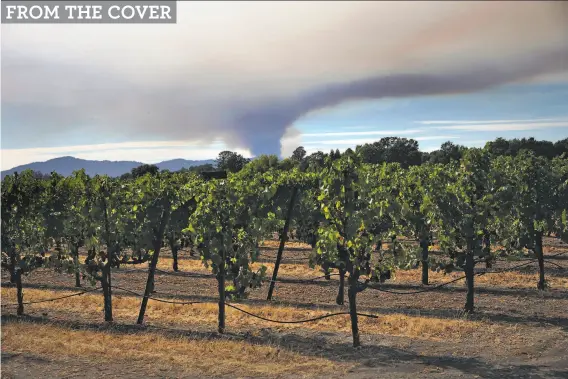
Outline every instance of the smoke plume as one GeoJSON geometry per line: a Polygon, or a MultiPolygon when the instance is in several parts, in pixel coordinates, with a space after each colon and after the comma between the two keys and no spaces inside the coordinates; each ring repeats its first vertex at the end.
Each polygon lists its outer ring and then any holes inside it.
{"type": "Polygon", "coordinates": [[[119,140],[190,140],[208,143],[222,141],[231,148],[247,148],[254,154],[279,154],[284,147],[283,137],[296,121],[313,111],[356,100],[474,92],[510,83],[532,80],[548,74],[568,72],[568,8],[564,2],[304,2],[230,3],[178,2],[178,25],[2,25],[2,148],[33,147],[30,136],[49,145],[65,144],[66,136],[73,134],[78,143],[89,143],[94,135],[107,142],[119,140]]]}

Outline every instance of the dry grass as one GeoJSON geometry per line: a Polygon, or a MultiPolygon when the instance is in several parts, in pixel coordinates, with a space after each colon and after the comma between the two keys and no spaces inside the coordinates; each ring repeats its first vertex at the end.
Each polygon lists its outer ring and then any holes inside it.
{"type": "MultiPolygon", "coordinates": [[[[361,317],[359,322],[362,333],[409,337],[428,340],[460,339],[470,334],[482,326],[482,322],[462,319],[450,319],[401,315],[382,315],[377,319],[361,317]]],[[[146,322],[155,325],[181,325],[185,328],[202,328],[215,330],[217,321],[217,305],[213,303],[186,305],[169,304],[150,301],[146,312],[146,322]]],[[[302,324],[276,324],[250,317],[232,308],[226,308],[227,328],[246,328],[277,327],[290,330],[304,328],[321,331],[350,333],[350,320],[348,315],[339,316],[302,324]]],[[[98,293],[88,293],[81,296],[27,306],[35,311],[50,312],[67,312],[72,314],[72,318],[96,322],[102,320],[103,308],[102,294],[98,293]]],[[[291,321],[317,317],[329,313],[328,311],[299,309],[287,306],[252,306],[244,304],[237,304],[240,308],[267,318],[285,321],[291,321]]],[[[113,299],[113,314],[116,322],[132,323],[136,320],[141,299],[114,294],[113,299]]],[[[34,289],[26,289],[25,294],[25,301],[34,301],[52,298],[72,293],[68,292],[34,289]]],[[[2,303],[16,303],[15,289],[2,288],[2,303]]]]}
{"type": "MultiPolygon", "coordinates": [[[[303,248],[307,250],[311,250],[311,246],[305,243],[300,242],[288,241],[285,244],[286,247],[291,248],[303,248]]],[[[278,248],[281,241],[277,240],[264,240],[260,246],[261,248],[264,247],[269,247],[278,248]]]]}
{"type": "MultiPolygon", "coordinates": [[[[534,289],[537,287],[538,277],[538,273],[528,274],[513,272],[505,272],[499,274],[485,275],[476,277],[475,280],[478,284],[483,284],[489,286],[499,286],[511,288],[525,288],[534,289]]],[[[550,286],[554,288],[568,289],[568,278],[548,275],[545,276],[545,277],[550,286]]]]}
{"type": "MultiPolygon", "coordinates": [[[[475,281],[477,285],[497,286],[511,288],[534,289],[538,280],[538,273],[525,273],[512,271],[495,274],[489,274],[475,277],[475,281]]],[[[322,270],[317,267],[312,269],[306,264],[290,264],[280,264],[279,273],[279,277],[290,277],[304,279],[313,278],[323,275],[322,270]]],[[[387,283],[410,283],[419,284],[421,281],[421,269],[413,270],[401,270],[396,272],[394,279],[387,283]]],[[[206,269],[200,261],[180,259],[178,264],[181,271],[186,271],[206,273],[210,273],[210,270],[206,269]]],[[[463,275],[463,272],[457,272],[449,274],[429,271],[429,279],[432,284],[447,282],[463,275]]],[[[568,277],[563,277],[547,275],[546,278],[552,288],[559,288],[568,289],[568,277]]],[[[171,270],[173,261],[171,258],[161,257],[158,263],[159,268],[165,270],[171,270]]],[[[257,268],[263,265],[267,267],[267,275],[270,276],[274,268],[274,263],[254,263],[252,267],[257,268]]],[[[460,285],[466,282],[463,280],[459,280],[453,285],[460,285]]],[[[141,267],[147,267],[146,264],[141,267]]]]}
{"type": "MultiPolygon", "coordinates": [[[[312,335],[343,340],[347,346],[350,341],[350,320],[348,314],[302,324],[277,324],[256,319],[230,308],[226,309],[227,316],[226,323],[227,332],[248,332],[255,337],[242,340],[220,338],[204,339],[203,335],[217,330],[217,304],[175,305],[149,301],[145,321],[147,325],[195,331],[191,333],[166,332],[148,328],[126,333],[121,325],[133,325],[136,321],[141,299],[118,292],[113,293],[113,313],[116,325],[103,324],[103,298],[100,291],[57,301],[24,306],[26,312],[36,316],[43,314],[58,324],[40,324],[10,321],[2,324],[2,341],[3,351],[27,353],[48,358],[64,367],[66,360],[85,359],[97,363],[116,361],[127,352],[127,359],[145,371],[163,376],[164,371],[177,371],[173,376],[282,377],[342,374],[353,367],[353,363],[344,363],[342,359],[336,360],[345,352],[332,349],[319,350],[319,355],[313,354],[312,335]],[[70,323],[101,325],[99,329],[78,329],[70,323]],[[295,335],[298,339],[288,340],[286,335],[295,335]]],[[[461,346],[475,341],[475,346],[501,346],[491,350],[493,357],[521,353],[536,340],[530,327],[521,323],[494,322],[476,317],[468,319],[459,317],[457,312],[455,318],[427,317],[399,314],[380,315],[377,319],[361,317],[359,326],[362,336],[368,336],[373,341],[393,341],[411,344],[413,340],[428,341],[428,345],[461,346]],[[397,340],[389,337],[404,337],[397,340]]],[[[250,305],[236,304],[241,308],[267,318],[290,321],[316,317],[335,311],[315,308],[309,309],[275,303],[263,305],[250,305]]],[[[507,272],[500,274],[476,276],[476,284],[480,286],[535,289],[538,274],[522,272],[507,272]]],[[[319,268],[311,269],[304,262],[295,264],[285,263],[280,268],[281,277],[309,278],[321,275],[319,268]]],[[[24,302],[64,296],[75,292],[24,288],[24,302]]],[[[392,283],[420,284],[421,270],[398,271],[392,283]]],[[[180,271],[211,273],[200,261],[181,258],[179,262],[180,271]]],[[[460,271],[449,275],[430,272],[431,283],[442,283],[463,275],[460,271]]],[[[1,288],[2,304],[16,303],[16,288],[1,288]]],[[[568,278],[546,276],[553,288],[568,289],[568,278]]],[[[158,264],[161,269],[172,270],[172,259],[162,255],[158,264]]],[[[422,310],[421,303],[406,298],[410,305],[422,310]]],[[[1,308],[4,314],[15,314],[15,307],[1,308]]],[[[309,294],[312,289],[300,288],[302,294],[309,294]]],[[[266,263],[269,276],[274,264],[266,263]]],[[[277,246],[278,241],[269,241],[266,246],[277,246]]],[[[141,286],[140,276],[135,276],[135,282],[141,286]]],[[[545,341],[536,347],[541,352],[545,341]]],[[[362,297],[360,302],[366,305],[366,299],[362,297]]],[[[345,307],[337,307],[337,311],[344,311],[345,307]]],[[[463,280],[453,285],[463,285],[463,280]]]]}
{"type": "Polygon", "coordinates": [[[550,254],[551,255],[562,253],[567,251],[567,247],[566,246],[562,247],[556,246],[544,246],[543,249],[543,253],[546,255],[550,254]]]}
{"type": "MultiPolygon", "coordinates": [[[[475,277],[476,283],[480,285],[498,286],[502,287],[531,289],[535,288],[538,278],[538,273],[505,272],[498,274],[492,274],[475,277]]],[[[300,263],[281,263],[278,276],[302,279],[309,279],[323,275],[323,271],[317,266],[313,269],[309,267],[307,261],[300,263]]],[[[200,260],[192,259],[184,259],[185,251],[178,261],[179,270],[200,273],[211,273],[210,269],[206,268],[200,260]]],[[[421,282],[421,269],[415,270],[397,271],[393,279],[388,283],[413,283],[417,284],[421,282]]],[[[463,272],[456,272],[449,275],[430,271],[429,276],[431,284],[442,283],[463,276],[463,272]]],[[[547,280],[552,288],[568,288],[568,278],[547,275],[547,280]]],[[[158,262],[158,268],[164,270],[172,270],[173,258],[161,256],[158,262]]],[[[306,253],[312,249],[309,245],[297,242],[286,242],[287,247],[306,249],[306,253]]],[[[545,246],[544,250],[545,254],[556,254],[566,250],[566,248],[545,246]]],[[[256,270],[263,265],[267,267],[267,275],[271,275],[274,268],[274,263],[257,263],[252,265],[256,270]]],[[[278,247],[279,240],[266,240],[260,247],[278,247]]],[[[141,269],[147,268],[147,264],[136,266],[141,269]]],[[[457,281],[455,285],[461,285],[465,281],[457,281]]],[[[435,245],[430,248],[435,250],[440,248],[435,245]]],[[[170,251],[168,249],[164,249],[165,254],[170,251]]]]}
{"type": "MultiPolygon", "coordinates": [[[[323,275],[323,271],[318,268],[311,269],[307,264],[296,264],[282,263],[279,268],[279,275],[282,277],[307,278],[312,278],[323,275]]],[[[197,260],[179,259],[178,262],[178,267],[180,271],[184,271],[204,273],[211,273],[211,270],[206,268],[201,261],[197,260]]],[[[165,270],[172,270],[173,264],[173,259],[168,257],[160,257],[158,261],[158,268],[165,270]]],[[[270,276],[274,268],[274,263],[260,263],[256,262],[252,264],[253,269],[258,269],[263,265],[267,267],[267,274],[270,276]]],[[[139,266],[146,268],[147,264],[139,266]]]]}
{"type": "MultiPolygon", "coordinates": [[[[512,272],[504,272],[497,274],[488,274],[475,277],[475,284],[477,285],[505,287],[508,288],[535,289],[538,281],[538,273],[523,273],[510,271],[512,272]]],[[[388,282],[396,283],[398,282],[411,283],[421,283],[421,270],[408,270],[406,271],[396,271],[394,280],[388,282]]],[[[446,282],[455,279],[464,275],[462,271],[449,274],[438,273],[430,271],[429,278],[430,283],[434,284],[446,282]]],[[[546,279],[552,288],[568,289],[568,278],[548,275],[546,275],[546,279]]],[[[463,278],[452,285],[463,285],[466,281],[463,278]]]]}
{"type": "Polygon", "coordinates": [[[127,354],[129,362],[145,365],[147,371],[156,371],[162,368],[169,369],[173,366],[177,369],[193,376],[215,376],[219,375],[276,377],[293,374],[308,377],[316,373],[321,374],[347,370],[350,366],[321,358],[302,355],[273,346],[257,345],[241,341],[191,339],[190,337],[168,337],[158,334],[146,333],[126,334],[109,331],[74,330],[58,326],[20,323],[9,323],[2,326],[2,340],[3,350],[7,349],[11,352],[24,352],[60,360],[67,358],[79,358],[97,362],[109,362],[127,354]]]}

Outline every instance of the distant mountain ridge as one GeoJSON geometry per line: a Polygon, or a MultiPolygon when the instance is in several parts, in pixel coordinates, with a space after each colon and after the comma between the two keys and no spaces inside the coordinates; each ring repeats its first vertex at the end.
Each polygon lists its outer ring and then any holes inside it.
{"type": "MultiPolygon", "coordinates": [[[[81,159],[69,156],[65,156],[48,160],[44,162],[35,162],[15,167],[1,172],[1,178],[11,174],[29,169],[40,172],[44,174],[48,174],[54,171],[62,175],[67,176],[77,170],[84,169],[89,176],[100,175],[107,175],[112,177],[116,177],[129,172],[134,168],[144,164],[145,163],[134,161],[114,161],[104,160],[102,161],[81,159]]],[[[215,164],[215,159],[203,160],[195,160],[173,159],[154,164],[161,170],[166,169],[170,171],[177,171],[182,169],[205,164],[215,164]]]]}

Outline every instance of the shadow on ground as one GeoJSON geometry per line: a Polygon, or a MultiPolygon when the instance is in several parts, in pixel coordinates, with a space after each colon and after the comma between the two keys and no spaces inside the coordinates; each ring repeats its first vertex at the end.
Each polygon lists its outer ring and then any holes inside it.
{"type": "MultiPolygon", "coordinates": [[[[77,321],[65,321],[53,320],[43,317],[2,315],[2,326],[15,322],[51,325],[77,330],[90,330],[118,334],[145,333],[161,334],[167,337],[184,337],[195,340],[213,340],[218,339],[244,341],[251,344],[277,346],[307,356],[316,356],[339,362],[348,362],[357,365],[351,372],[361,378],[371,377],[394,370],[421,372],[425,367],[430,366],[460,374],[469,374],[488,379],[500,379],[509,377],[538,379],[551,378],[567,378],[568,370],[551,369],[544,365],[535,364],[499,365],[492,364],[478,357],[456,357],[449,355],[437,355],[421,354],[409,349],[403,349],[381,345],[373,341],[366,343],[363,347],[354,349],[349,342],[336,342],[321,334],[315,335],[293,332],[282,333],[268,329],[262,329],[260,335],[253,335],[249,333],[229,333],[223,334],[150,326],[142,327],[124,324],[100,324],[77,321]]],[[[8,362],[14,355],[2,353],[2,362],[8,362]]],[[[346,340],[350,340],[349,336],[344,336],[346,340]]],[[[427,341],[429,345],[436,342],[427,341]]]]}

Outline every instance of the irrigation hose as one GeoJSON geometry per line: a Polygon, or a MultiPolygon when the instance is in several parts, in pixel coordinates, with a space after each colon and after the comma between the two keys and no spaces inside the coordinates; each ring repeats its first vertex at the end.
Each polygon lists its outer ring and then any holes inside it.
{"type": "MultiPolygon", "coordinates": [[[[210,302],[198,301],[184,302],[178,301],[174,301],[156,298],[148,295],[148,299],[159,302],[171,304],[184,305],[200,304],[204,303],[208,303],[210,302]]],[[[142,298],[145,296],[143,295],[135,292],[131,290],[116,286],[113,286],[113,288],[124,291],[131,294],[136,296],[142,298]]]]}
{"type": "MultiPolygon", "coordinates": [[[[464,276],[455,279],[426,289],[414,291],[395,291],[384,289],[378,287],[368,286],[367,288],[375,290],[392,294],[403,295],[419,294],[421,293],[430,292],[458,281],[466,278],[465,274],[464,276]]],[[[511,271],[537,262],[537,259],[533,259],[530,261],[525,263],[501,270],[489,271],[474,273],[474,276],[479,276],[487,274],[496,274],[511,271]]],[[[548,259],[561,255],[567,252],[562,252],[549,257],[548,259]]]]}
{"type": "MultiPolygon", "coordinates": [[[[270,319],[260,316],[244,310],[233,305],[229,303],[224,303],[229,307],[230,307],[250,316],[266,321],[275,323],[284,324],[292,324],[305,323],[312,322],[327,318],[342,315],[349,315],[349,312],[341,312],[328,314],[316,317],[310,319],[290,321],[282,321],[270,319]]],[[[358,316],[373,318],[378,318],[378,316],[376,315],[365,314],[361,313],[357,313],[358,316]]]]}
{"type": "MultiPolygon", "coordinates": [[[[102,287],[96,287],[96,288],[76,293],[63,296],[55,298],[41,300],[37,301],[23,302],[22,305],[30,305],[47,302],[50,302],[81,295],[98,290],[102,289],[102,287]]],[[[2,307],[9,306],[17,306],[20,304],[16,303],[11,303],[7,304],[3,304],[1,305],[2,307]]]]}
{"type": "MultiPolygon", "coordinates": [[[[368,286],[367,288],[397,295],[409,295],[430,292],[466,278],[466,275],[441,284],[426,289],[415,291],[395,291],[384,289],[378,287],[368,286]]],[[[349,312],[343,312],[330,314],[306,320],[294,321],[281,321],[268,319],[251,313],[241,309],[227,302],[226,305],[246,314],[266,321],[278,323],[290,324],[317,321],[317,320],[334,316],[349,314],[349,312]]],[[[102,289],[102,287],[98,287],[91,289],[76,293],[54,298],[35,301],[24,302],[22,305],[29,305],[60,300],[81,295],[102,289]]],[[[532,259],[531,261],[505,269],[493,271],[489,271],[474,273],[474,276],[479,276],[487,274],[493,274],[511,271],[537,262],[537,259],[532,259]]],[[[148,296],[149,299],[159,302],[180,305],[188,305],[204,303],[209,303],[201,301],[182,302],[166,300],[148,296]]],[[[298,282],[311,282],[329,276],[334,276],[340,274],[329,274],[310,279],[298,280],[298,282]]],[[[114,286],[112,287],[142,298],[145,296],[121,287],[114,286]]],[[[18,306],[18,303],[10,303],[8,304],[1,304],[1,307],[18,306]]],[[[379,316],[358,313],[358,315],[365,317],[377,318],[379,316]]],[[[157,269],[155,270],[172,275],[179,274],[157,269]]],[[[548,259],[567,253],[565,251],[551,256],[548,259]]],[[[202,274],[185,272],[181,274],[205,275],[210,276],[207,274],[202,274]]],[[[128,270],[128,272],[133,271],[146,271],[142,270],[128,270]]],[[[289,279],[284,282],[289,282],[294,279],[289,279]]],[[[266,280],[266,282],[271,282],[271,280],[266,280]]],[[[275,282],[283,282],[278,280],[275,282]]]]}

